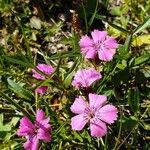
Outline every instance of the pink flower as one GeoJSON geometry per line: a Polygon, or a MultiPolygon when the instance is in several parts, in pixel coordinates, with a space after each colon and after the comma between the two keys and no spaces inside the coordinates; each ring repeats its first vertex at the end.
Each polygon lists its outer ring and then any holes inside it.
{"type": "Polygon", "coordinates": [[[27,150],[38,150],[39,140],[42,140],[46,142],[50,142],[51,141],[51,137],[50,133],[51,129],[51,124],[50,126],[49,121],[50,119],[45,117],[45,113],[41,110],[38,109],[36,113],[36,119],[34,123],[34,125],[27,117],[23,117],[20,121],[20,125],[18,130],[17,133],[18,136],[25,136],[27,140],[24,144],[24,148],[27,150]]]}
{"type": "Polygon", "coordinates": [[[92,38],[90,38],[90,37],[86,35],[82,37],[79,43],[80,44],[81,52],[84,56],[85,54],[85,58],[92,59],[94,59],[98,54],[98,57],[99,59],[104,61],[108,61],[112,60],[115,53],[116,53],[116,49],[118,46],[117,42],[116,41],[113,37],[108,36],[106,31],[104,31],[94,30],[91,34],[92,38]]]}
{"type": "Polygon", "coordinates": [[[90,128],[91,136],[97,137],[101,137],[107,134],[107,128],[106,124],[110,124],[114,123],[115,120],[117,120],[117,112],[118,112],[116,107],[110,104],[106,104],[107,99],[108,98],[104,95],[91,94],[90,92],[89,97],[89,104],[80,96],[77,98],[75,100],[71,107],[71,111],[76,114],[77,114],[76,116],[72,117],[71,121],[71,125],[73,130],[77,130],[79,131],[83,129],[85,125],[89,122],[90,124],[90,128]]]}
{"type": "MultiPolygon", "coordinates": [[[[54,68],[52,66],[44,64],[38,64],[36,67],[42,72],[47,75],[49,75],[53,73],[54,72],[54,68]]],[[[33,75],[32,76],[37,79],[41,80],[45,80],[45,76],[42,75],[37,72],[33,69],[32,71],[33,75]]],[[[42,86],[36,89],[37,94],[38,93],[42,95],[47,91],[48,87],[49,86],[42,86]]]]}
{"type": "Polygon", "coordinates": [[[94,69],[92,68],[88,69],[86,69],[78,70],[74,77],[73,82],[72,80],[72,85],[78,88],[83,87],[87,87],[91,86],[92,83],[102,78],[101,74],[94,69]]]}

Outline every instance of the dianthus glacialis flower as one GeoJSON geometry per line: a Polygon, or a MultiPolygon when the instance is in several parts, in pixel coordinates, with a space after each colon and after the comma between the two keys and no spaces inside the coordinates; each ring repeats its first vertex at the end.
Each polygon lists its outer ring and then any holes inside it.
{"type": "Polygon", "coordinates": [[[49,123],[50,119],[45,117],[45,113],[42,110],[38,109],[36,113],[36,119],[34,123],[34,125],[27,117],[23,117],[20,121],[20,125],[18,130],[17,133],[18,136],[25,136],[27,140],[24,144],[24,148],[27,150],[38,150],[39,142],[39,140],[42,140],[46,142],[50,142],[51,141],[51,137],[50,133],[51,129],[51,125],[49,123]]]}
{"type": "Polygon", "coordinates": [[[102,75],[94,69],[92,68],[88,69],[84,69],[78,70],[74,77],[73,82],[72,80],[72,85],[76,87],[77,88],[83,87],[85,88],[91,86],[92,83],[102,78],[102,75]]]}
{"type": "Polygon", "coordinates": [[[114,55],[116,52],[116,48],[118,48],[118,45],[116,40],[112,37],[108,36],[106,31],[104,31],[94,30],[91,34],[92,38],[86,35],[82,37],[79,43],[81,49],[81,53],[86,56],[85,57],[85,58],[92,59],[94,59],[98,54],[98,57],[99,59],[104,61],[108,61],[112,60],[114,55]]]}
{"type": "Polygon", "coordinates": [[[110,104],[106,104],[107,100],[107,97],[104,95],[91,94],[90,92],[89,97],[89,103],[88,103],[80,96],[77,98],[75,100],[71,107],[71,111],[76,114],[77,114],[76,116],[72,117],[71,121],[71,125],[73,130],[77,130],[79,131],[83,129],[85,125],[89,122],[90,124],[90,128],[91,136],[97,137],[101,137],[107,134],[107,125],[105,124],[110,124],[114,123],[115,120],[117,120],[117,112],[118,112],[116,107],[110,104]]]}
{"type": "MultiPolygon", "coordinates": [[[[38,64],[36,67],[42,72],[47,75],[49,75],[53,73],[54,72],[54,68],[50,65],[44,64],[38,64]]],[[[40,80],[45,80],[45,76],[42,75],[37,72],[33,69],[32,71],[33,75],[32,76],[37,79],[40,80]]],[[[48,87],[46,86],[42,86],[38,88],[37,87],[36,92],[41,94],[42,95],[47,91],[48,87]]]]}

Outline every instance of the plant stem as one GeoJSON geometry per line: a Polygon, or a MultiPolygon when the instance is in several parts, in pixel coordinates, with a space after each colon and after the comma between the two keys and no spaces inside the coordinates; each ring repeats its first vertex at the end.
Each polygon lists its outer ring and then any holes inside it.
{"type": "Polygon", "coordinates": [[[88,32],[88,28],[87,17],[84,5],[83,6],[83,1],[82,4],[83,12],[84,16],[85,26],[86,34],[88,32]]]}
{"type": "Polygon", "coordinates": [[[93,14],[90,20],[89,25],[90,26],[91,26],[93,22],[97,12],[98,4],[99,0],[97,0],[95,9],[93,14]]]}

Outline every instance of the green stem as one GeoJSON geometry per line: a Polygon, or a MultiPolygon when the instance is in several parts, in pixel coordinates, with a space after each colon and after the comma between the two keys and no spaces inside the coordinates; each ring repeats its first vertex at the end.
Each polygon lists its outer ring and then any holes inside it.
{"type": "Polygon", "coordinates": [[[97,12],[98,4],[99,1],[97,0],[95,9],[93,14],[90,20],[89,25],[90,26],[91,26],[93,22],[97,12]]]}
{"type": "Polygon", "coordinates": [[[84,5],[83,6],[83,1],[82,4],[83,12],[84,16],[85,26],[86,34],[88,32],[88,28],[87,17],[84,5]]]}
{"type": "Polygon", "coordinates": [[[114,150],[116,149],[121,135],[122,125],[122,110],[120,108],[120,115],[121,113],[120,117],[121,123],[120,121],[119,131],[118,135],[117,140],[113,149],[114,150]]]}
{"type": "Polygon", "coordinates": [[[108,135],[106,133],[105,139],[105,143],[104,150],[107,150],[107,143],[108,135]]]}

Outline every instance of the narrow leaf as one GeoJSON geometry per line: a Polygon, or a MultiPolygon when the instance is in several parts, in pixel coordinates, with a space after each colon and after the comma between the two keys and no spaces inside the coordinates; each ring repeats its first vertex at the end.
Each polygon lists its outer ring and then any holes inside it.
{"type": "Polygon", "coordinates": [[[27,99],[28,100],[32,100],[33,99],[33,95],[27,90],[23,88],[23,87],[16,83],[12,80],[8,78],[7,81],[13,91],[21,97],[27,99]]]}
{"type": "Polygon", "coordinates": [[[133,88],[135,89],[129,89],[128,100],[129,105],[133,112],[136,113],[139,109],[140,96],[138,88],[133,88]]]}
{"type": "Polygon", "coordinates": [[[146,20],[133,31],[133,34],[137,34],[138,33],[145,29],[145,28],[150,27],[150,17],[146,18],[148,19],[144,19],[146,20]]]}
{"type": "Polygon", "coordinates": [[[8,56],[4,55],[3,58],[12,63],[16,64],[27,67],[31,67],[34,66],[30,63],[29,62],[29,61],[26,57],[21,55],[19,56],[8,56]]]}

